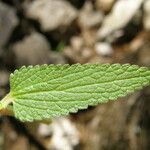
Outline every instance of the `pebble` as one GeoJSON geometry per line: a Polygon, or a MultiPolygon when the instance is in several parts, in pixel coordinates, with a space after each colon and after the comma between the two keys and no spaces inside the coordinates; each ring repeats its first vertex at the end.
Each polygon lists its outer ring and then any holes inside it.
{"type": "Polygon", "coordinates": [[[148,1],[145,1],[144,6],[144,16],[143,23],[144,27],[146,30],[150,30],[150,0],[146,0],[148,1]]]}
{"type": "Polygon", "coordinates": [[[79,15],[79,17],[78,21],[81,27],[88,28],[90,28],[100,25],[103,19],[103,15],[101,11],[95,11],[91,2],[89,2],[89,1],[85,3],[84,6],[81,11],[79,15]]]}
{"type": "Polygon", "coordinates": [[[19,41],[12,46],[12,48],[16,58],[15,59],[18,66],[27,65],[33,65],[47,63],[49,62],[50,49],[51,49],[49,44],[47,40],[42,34],[35,32],[32,33],[24,38],[23,40],[19,41]]]}
{"type": "MultiPolygon", "coordinates": [[[[17,18],[15,9],[13,7],[9,6],[8,5],[3,3],[4,2],[0,2],[0,47],[4,46],[8,41],[14,29],[18,24],[19,20],[18,22],[18,18],[17,18]]],[[[1,47],[0,49],[1,51],[1,47]]]]}
{"type": "Polygon", "coordinates": [[[0,74],[0,86],[6,86],[9,82],[9,73],[8,72],[3,70],[3,72],[1,69],[0,74]]]}
{"type": "Polygon", "coordinates": [[[46,147],[49,149],[66,150],[74,150],[74,147],[78,145],[79,143],[79,135],[78,131],[73,123],[67,118],[58,118],[53,120],[51,124],[40,124],[39,129],[38,127],[38,132],[41,137],[43,137],[50,136],[51,134],[51,139],[47,142],[46,147]]]}
{"type": "Polygon", "coordinates": [[[112,46],[108,43],[104,42],[99,42],[95,44],[95,50],[97,53],[98,54],[104,56],[108,56],[112,55],[113,51],[113,50],[112,46]]]}
{"type": "MultiPolygon", "coordinates": [[[[114,33],[115,35],[117,31],[117,34],[122,32],[123,31],[119,31],[124,28],[135,15],[139,9],[141,5],[144,0],[118,0],[115,4],[111,12],[105,18],[102,25],[98,31],[98,32],[97,36],[99,40],[102,39],[109,38],[107,37],[113,36],[115,39],[114,33]]],[[[117,37],[118,39],[118,34],[117,37]]]]}
{"type": "Polygon", "coordinates": [[[113,5],[116,0],[96,0],[96,7],[99,8],[99,9],[104,11],[105,12],[109,12],[111,9],[113,5]]]}
{"type": "Polygon", "coordinates": [[[64,26],[68,26],[76,19],[77,15],[77,10],[68,2],[64,0],[37,0],[35,1],[30,2],[32,3],[27,4],[25,8],[26,12],[26,16],[29,18],[39,21],[40,24],[43,31],[51,31],[59,28],[60,27],[64,26]]]}

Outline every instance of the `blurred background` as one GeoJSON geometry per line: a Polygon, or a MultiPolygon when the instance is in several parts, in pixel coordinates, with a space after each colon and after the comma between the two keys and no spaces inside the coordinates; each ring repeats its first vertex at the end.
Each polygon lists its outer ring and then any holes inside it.
{"type": "MultiPolygon", "coordinates": [[[[67,63],[71,64],[78,63],[127,63],[150,67],[150,0],[0,0],[0,97],[2,98],[5,94],[9,92],[9,74],[23,65],[50,64],[63,64],[67,63]]],[[[53,119],[51,123],[44,124],[39,122],[29,123],[22,123],[12,117],[6,117],[0,116],[0,150],[150,150],[150,88],[147,87],[118,101],[101,104],[96,107],[91,107],[87,110],[81,111],[75,114],[62,118],[53,119]]]]}

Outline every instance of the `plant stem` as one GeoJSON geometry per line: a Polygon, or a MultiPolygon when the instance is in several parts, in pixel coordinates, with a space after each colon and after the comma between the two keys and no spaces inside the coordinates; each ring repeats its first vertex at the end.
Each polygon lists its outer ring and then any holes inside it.
{"type": "Polygon", "coordinates": [[[13,100],[10,94],[10,93],[6,95],[0,102],[0,114],[2,115],[13,116],[14,112],[13,114],[13,107],[8,104],[12,103],[13,100]]]}

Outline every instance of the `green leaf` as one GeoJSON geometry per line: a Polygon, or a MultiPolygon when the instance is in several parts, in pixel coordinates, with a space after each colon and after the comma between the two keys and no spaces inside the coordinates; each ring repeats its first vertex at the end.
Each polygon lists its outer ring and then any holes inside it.
{"type": "Polygon", "coordinates": [[[73,65],[48,65],[23,67],[20,69],[15,71],[10,77],[10,85],[11,89],[10,94],[12,97],[15,116],[19,119],[23,121],[43,120],[43,119],[61,116],[72,112],[76,112],[80,109],[86,109],[89,105],[92,106],[96,105],[99,103],[104,103],[109,100],[113,100],[126,95],[132,92],[137,89],[141,89],[142,87],[150,84],[150,70],[145,67],[139,67],[135,65],[131,65],[127,64],[123,65],[117,64],[109,65],[111,64],[85,64],[83,65],[77,64],[73,65]]]}

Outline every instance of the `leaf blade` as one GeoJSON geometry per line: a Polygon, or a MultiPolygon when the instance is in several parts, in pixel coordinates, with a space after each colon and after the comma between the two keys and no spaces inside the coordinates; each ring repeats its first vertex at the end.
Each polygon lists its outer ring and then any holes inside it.
{"type": "Polygon", "coordinates": [[[24,67],[12,74],[10,78],[11,94],[14,100],[13,102],[14,108],[15,116],[21,120],[26,121],[40,120],[52,117],[66,115],[70,112],[76,112],[80,109],[84,109],[91,105],[91,106],[124,96],[134,91],[135,90],[147,85],[150,83],[150,72],[148,68],[144,67],[139,67],[135,65],[131,65],[127,64],[123,65],[117,64],[109,65],[111,64],[85,64],[83,65],[78,64],[74,65],[46,65],[30,67],[24,67]]]}

